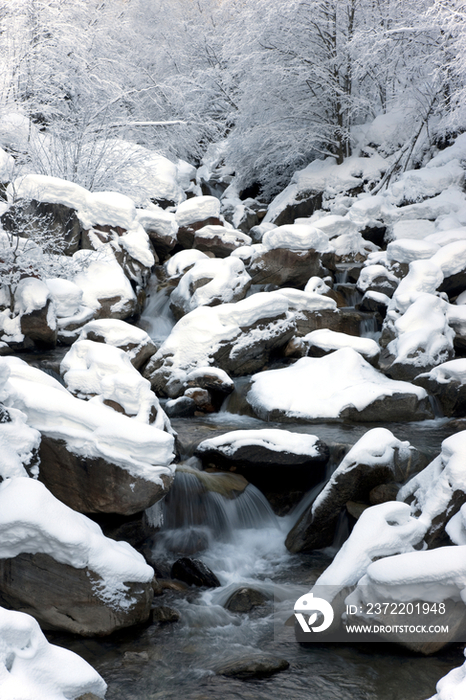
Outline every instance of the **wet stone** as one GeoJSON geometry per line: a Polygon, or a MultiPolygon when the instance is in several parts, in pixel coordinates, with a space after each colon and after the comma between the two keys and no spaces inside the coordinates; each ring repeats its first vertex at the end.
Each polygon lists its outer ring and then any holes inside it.
{"type": "Polygon", "coordinates": [[[217,675],[221,675],[242,680],[268,677],[274,674],[288,669],[290,665],[288,661],[268,654],[259,653],[250,655],[241,658],[229,660],[218,666],[214,669],[217,675]]]}
{"type": "Polygon", "coordinates": [[[247,587],[243,587],[238,589],[233,593],[225,604],[225,608],[231,612],[245,613],[249,612],[256,607],[264,604],[269,599],[263,593],[255,589],[247,587]]]}
{"type": "Polygon", "coordinates": [[[151,619],[153,623],[161,623],[161,624],[177,622],[180,618],[180,613],[175,609],[168,606],[157,606],[152,609],[151,614],[151,619]]]}
{"type": "Polygon", "coordinates": [[[221,585],[217,577],[201,560],[187,557],[179,558],[173,565],[171,572],[172,578],[177,579],[191,585],[214,588],[221,585]]]}

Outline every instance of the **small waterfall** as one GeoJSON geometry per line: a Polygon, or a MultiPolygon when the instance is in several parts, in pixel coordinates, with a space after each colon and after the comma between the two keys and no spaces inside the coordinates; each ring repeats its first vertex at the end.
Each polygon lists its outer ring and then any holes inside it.
{"type": "Polygon", "coordinates": [[[158,289],[158,280],[154,274],[149,283],[147,290],[147,298],[145,307],[138,324],[143,329],[146,331],[153,341],[160,344],[167,338],[176,322],[174,317],[169,308],[169,300],[171,289],[166,287],[158,289]]]}
{"type": "Polygon", "coordinates": [[[372,315],[369,314],[361,318],[360,325],[360,337],[370,338],[378,342],[381,332],[378,322],[374,314],[372,315]]]}
{"type": "Polygon", "coordinates": [[[261,492],[239,475],[227,472],[208,473],[184,464],[177,468],[174,482],[163,503],[163,525],[158,536],[158,543],[163,549],[188,555],[207,549],[216,539],[225,542],[231,541],[238,530],[251,528],[278,527],[278,521],[269,504],[261,492]]]}

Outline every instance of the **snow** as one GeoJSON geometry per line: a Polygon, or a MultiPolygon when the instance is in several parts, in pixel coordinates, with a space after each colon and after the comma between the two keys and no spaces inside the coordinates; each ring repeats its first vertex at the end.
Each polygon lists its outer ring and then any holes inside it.
{"type": "Polygon", "coordinates": [[[396,362],[413,365],[420,368],[439,364],[448,360],[453,351],[453,341],[455,334],[448,324],[447,312],[448,304],[442,299],[431,294],[424,293],[419,295],[402,316],[395,321],[394,326],[397,337],[386,346],[390,353],[395,356],[396,362]]]}
{"type": "Polygon", "coordinates": [[[396,463],[409,461],[413,449],[408,441],[401,441],[392,434],[387,428],[372,428],[364,434],[350,450],[333,473],[330,479],[313,503],[312,508],[312,514],[327,500],[341,474],[350,472],[359,465],[363,464],[370,468],[385,465],[390,466],[395,475],[396,463]]]}
{"type": "Polygon", "coordinates": [[[435,517],[445,512],[451,500],[453,493],[458,490],[466,493],[466,472],[464,460],[464,455],[466,451],[466,431],[461,431],[443,441],[440,455],[433,460],[426,468],[404,485],[398,494],[397,500],[405,501],[414,496],[412,508],[422,512],[418,519],[425,524],[426,528],[430,526],[435,517]]]}
{"type": "Polygon", "coordinates": [[[149,209],[140,209],[136,210],[137,220],[147,232],[154,231],[164,236],[168,236],[175,244],[178,227],[174,214],[152,204],[153,208],[149,209]]]}
{"type": "Polygon", "coordinates": [[[437,265],[442,271],[445,278],[453,275],[466,269],[466,240],[459,240],[449,243],[448,243],[440,248],[431,259],[432,263],[437,265]]]}
{"type": "Polygon", "coordinates": [[[198,445],[197,451],[217,450],[228,456],[233,456],[240,448],[248,446],[258,446],[272,451],[316,457],[320,455],[318,447],[319,440],[318,436],[300,434],[281,429],[262,429],[260,430],[237,430],[226,433],[217,437],[205,440],[198,445]]]}
{"type": "Polygon", "coordinates": [[[426,198],[430,198],[442,192],[452,186],[457,186],[461,187],[464,181],[465,174],[464,170],[458,160],[455,159],[443,165],[415,170],[411,170],[404,173],[388,188],[388,193],[392,202],[399,206],[401,204],[407,202],[418,202],[426,198]]]}
{"type": "Polygon", "coordinates": [[[0,485],[0,559],[12,558],[22,553],[43,553],[62,563],[78,569],[88,568],[103,579],[93,585],[94,593],[106,603],[115,608],[129,608],[137,601],[125,598],[126,582],[151,582],[154,573],[143,557],[126,542],[118,542],[104,536],[100,527],[84,515],[73,510],[54,497],[43,484],[33,479],[19,478],[5,480],[0,485]]]}
{"type": "Polygon", "coordinates": [[[322,358],[302,358],[288,368],[261,372],[252,377],[252,386],[247,395],[247,401],[259,416],[264,417],[274,410],[280,410],[289,418],[298,418],[310,420],[323,419],[337,419],[346,407],[353,407],[360,412],[376,400],[399,393],[415,395],[420,400],[427,396],[425,391],[406,382],[390,380],[372,367],[353,348],[343,348],[322,358]]]}
{"type": "Polygon", "coordinates": [[[357,337],[323,328],[311,332],[304,336],[299,340],[308,347],[313,346],[329,352],[348,347],[352,348],[367,359],[375,358],[380,352],[380,347],[373,339],[367,338],[357,337]]]}
{"type": "Polygon", "coordinates": [[[28,277],[21,280],[16,287],[15,292],[15,312],[21,315],[26,314],[30,314],[35,311],[45,308],[48,301],[51,297],[48,287],[44,281],[32,277],[28,277]]]}
{"type": "Polygon", "coordinates": [[[71,317],[78,313],[82,304],[83,292],[76,284],[69,280],[58,278],[49,278],[44,281],[47,286],[54,303],[57,318],[66,318],[71,317]]]}
{"type": "MultiPolygon", "coordinates": [[[[10,420],[0,423],[0,452],[1,456],[0,467],[0,478],[5,479],[20,476],[29,476],[24,466],[30,464],[40,444],[41,437],[39,432],[26,424],[26,415],[17,409],[9,408],[8,413],[10,420]]],[[[0,365],[0,401],[6,400],[8,394],[6,383],[11,375],[7,365],[0,365]]],[[[37,477],[37,467],[33,466],[32,471],[37,477]]]]}
{"type": "Polygon", "coordinates": [[[341,258],[345,258],[352,260],[358,256],[364,258],[370,253],[378,250],[378,246],[371,242],[364,239],[360,233],[356,231],[344,234],[332,239],[331,245],[337,255],[341,258]]]}
{"type": "Polygon", "coordinates": [[[461,667],[451,670],[446,676],[439,680],[436,687],[436,694],[429,700],[462,700],[466,695],[466,661],[461,667]]]}
{"type": "Polygon", "coordinates": [[[120,320],[116,319],[101,319],[91,321],[85,324],[81,330],[79,340],[86,340],[89,334],[103,338],[105,344],[123,349],[132,361],[137,355],[141,348],[152,343],[148,334],[142,329],[120,320]]]}
{"type": "MultiPolygon", "coordinates": [[[[450,216],[454,213],[460,225],[466,225],[466,195],[460,187],[452,186],[446,189],[436,196],[417,203],[405,206],[396,211],[398,215],[405,219],[427,219],[432,222],[441,216],[450,216]]],[[[433,233],[432,228],[424,228],[424,231],[429,234],[433,233]]],[[[410,237],[404,233],[402,237],[410,237]]],[[[424,232],[420,237],[426,237],[424,232]]]]}
{"type": "Polygon", "coordinates": [[[165,264],[165,270],[168,278],[174,278],[182,275],[188,268],[193,266],[197,262],[201,260],[206,260],[210,257],[201,251],[193,249],[182,250],[171,257],[165,264]]]}
{"type": "Polygon", "coordinates": [[[96,258],[94,251],[78,251],[73,257],[78,260],[91,260],[87,267],[76,274],[72,281],[83,291],[83,301],[84,305],[97,311],[101,306],[100,300],[115,299],[110,311],[117,313],[122,310],[126,304],[135,302],[136,297],[129,281],[113,254],[107,249],[96,258]]]}
{"type": "Polygon", "coordinates": [[[184,227],[194,223],[202,221],[212,217],[219,218],[220,214],[220,202],[216,197],[210,196],[193,197],[179,204],[175,213],[176,221],[180,227],[184,227]]]}
{"type": "Polygon", "coordinates": [[[367,181],[378,179],[387,167],[387,161],[376,153],[370,158],[362,158],[357,156],[347,157],[342,164],[338,165],[335,158],[329,157],[324,160],[315,160],[302,170],[295,172],[290,183],[272,202],[263,221],[267,222],[275,220],[282,211],[288,206],[296,203],[302,199],[304,194],[310,194],[326,191],[333,194],[346,191],[360,185],[363,180],[367,181]]]}
{"type": "Polygon", "coordinates": [[[28,174],[17,179],[7,187],[7,193],[11,201],[18,199],[26,199],[61,204],[76,210],[78,217],[84,228],[88,229],[95,225],[103,225],[118,226],[124,229],[130,229],[136,222],[136,208],[133,200],[119,192],[96,192],[92,193],[75,183],[46,175],[28,174]]]}
{"type": "Polygon", "coordinates": [[[328,235],[323,232],[319,229],[309,224],[291,224],[277,227],[265,233],[262,239],[262,244],[266,250],[270,250],[280,248],[284,248],[295,251],[306,251],[311,249],[321,253],[327,252],[331,250],[328,235]]]}
{"type": "Polygon", "coordinates": [[[406,239],[421,240],[426,238],[433,234],[435,230],[435,226],[433,222],[427,219],[417,218],[413,218],[411,219],[404,219],[399,221],[395,221],[390,228],[389,234],[389,238],[395,241],[399,239],[406,240],[406,239]]]}
{"type": "Polygon", "coordinates": [[[441,229],[436,232],[431,234],[425,238],[425,242],[437,245],[441,247],[459,240],[466,240],[466,227],[460,227],[450,228],[450,226],[446,229],[441,229]]]}
{"type": "Polygon", "coordinates": [[[11,180],[15,164],[13,157],[0,148],[0,182],[8,182],[11,180]]]}
{"type": "Polygon", "coordinates": [[[448,361],[437,366],[428,372],[418,376],[423,377],[428,377],[441,384],[446,384],[452,382],[457,382],[460,384],[466,384],[466,358],[461,358],[448,361]]]}
{"type": "Polygon", "coordinates": [[[299,312],[305,311],[312,312],[327,309],[332,310],[336,310],[336,301],[319,293],[307,291],[303,291],[293,288],[281,288],[275,292],[269,293],[276,296],[285,296],[289,304],[289,309],[299,312]]]}
{"type": "Polygon", "coordinates": [[[7,366],[11,373],[4,387],[8,395],[4,402],[6,406],[16,408],[25,413],[29,425],[52,438],[65,440],[68,449],[75,454],[89,458],[102,458],[123,468],[133,475],[158,483],[162,474],[172,475],[173,444],[174,440],[172,436],[156,427],[129,418],[100,403],[84,401],[74,397],[57,381],[47,374],[29,366],[19,358],[5,357],[0,359],[0,366],[7,366]]]}
{"type": "Polygon", "coordinates": [[[234,228],[226,228],[225,226],[215,225],[206,225],[196,231],[196,237],[201,237],[204,239],[210,239],[219,238],[226,244],[235,245],[238,247],[246,245],[250,245],[252,241],[251,237],[234,228]]]}
{"type": "Polygon", "coordinates": [[[455,160],[462,161],[466,161],[466,134],[462,133],[457,137],[452,145],[442,150],[426,164],[426,168],[435,168],[446,165],[455,160]]]}
{"type": "Polygon", "coordinates": [[[131,257],[139,262],[145,267],[150,268],[154,265],[155,261],[148,236],[141,225],[136,229],[134,229],[119,237],[119,243],[127,252],[131,257]]]}
{"type": "MultiPolygon", "coordinates": [[[[321,211],[314,213],[308,223],[310,223],[328,235],[330,239],[345,234],[349,234],[357,232],[358,228],[356,224],[346,216],[331,214],[325,214],[321,211]]],[[[296,220],[296,223],[304,223],[304,220],[296,220]]]]}
{"type": "MultiPolygon", "coordinates": [[[[414,546],[422,540],[425,530],[422,524],[410,515],[410,508],[406,503],[388,502],[365,509],[355,524],[350,536],[343,545],[330,565],[317,580],[312,590],[317,593],[322,589],[324,596],[330,601],[345,587],[355,585],[364,575],[375,558],[386,557],[383,561],[388,563],[392,558],[388,556],[402,552],[412,552],[414,546]]],[[[348,604],[353,603],[353,599],[351,595],[344,602],[348,604]]]]}
{"type": "Polygon", "coordinates": [[[387,246],[387,260],[403,263],[409,263],[416,260],[432,258],[436,252],[440,250],[440,246],[430,241],[425,240],[419,240],[407,238],[406,239],[398,238],[394,241],[390,242],[387,246]]]}
{"type": "Polygon", "coordinates": [[[330,290],[330,288],[321,277],[314,276],[309,279],[304,288],[304,292],[309,293],[320,294],[324,294],[330,290]]]}
{"type": "Polygon", "coordinates": [[[244,297],[251,283],[251,278],[245,269],[244,264],[239,258],[229,257],[224,259],[209,258],[198,261],[183,276],[170,297],[172,304],[180,308],[186,313],[200,306],[232,302],[244,297]]]}
{"type": "Polygon", "coordinates": [[[362,268],[357,283],[357,288],[363,292],[365,292],[369,287],[373,285],[375,280],[379,278],[378,286],[386,280],[388,284],[391,283],[398,285],[400,279],[384,266],[379,264],[372,264],[362,268]],[[379,281],[381,277],[383,281],[379,281]]]}
{"type": "Polygon", "coordinates": [[[445,529],[451,541],[457,545],[466,545],[466,503],[460,509],[447,523],[445,529]]]}
{"type": "Polygon", "coordinates": [[[395,309],[402,313],[408,310],[409,306],[414,303],[419,296],[423,294],[428,294],[432,297],[443,281],[443,273],[439,266],[435,264],[432,260],[415,260],[409,264],[409,273],[402,279],[394,293],[392,301],[389,310],[395,309]]]}
{"type": "Polygon", "coordinates": [[[37,621],[32,617],[23,613],[0,608],[0,681],[1,693],[3,700],[73,700],[89,693],[104,698],[107,686],[100,675],[83,659],[71,651],[49,643],[41,630],[37,621]]]}

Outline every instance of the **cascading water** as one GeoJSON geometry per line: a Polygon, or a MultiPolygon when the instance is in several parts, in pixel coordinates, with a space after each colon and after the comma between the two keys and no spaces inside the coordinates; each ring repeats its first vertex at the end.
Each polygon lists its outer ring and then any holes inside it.
{"type": "Polygon", "coordinates": [[[152,275],[151,279],[147,288],[147,299],[145,307],[140,317],[138,325],[146,331],[153,341],[160,344],[167,338],[176,322],[174,317],[169,308],[169,296],[172,288],[163,287],[159,289],[159,282],[156,276],[152,275]]]}

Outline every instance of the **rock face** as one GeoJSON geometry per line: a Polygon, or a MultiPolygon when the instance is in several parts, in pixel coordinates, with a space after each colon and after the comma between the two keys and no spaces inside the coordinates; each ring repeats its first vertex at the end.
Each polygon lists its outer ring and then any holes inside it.
{"type": "Polygon", "coordinates": [[[205,586],[212,588],[218,587],[221,585],[216,575],[199,559],[192,559],[187,557],[183,557],[174,563],[171,570],[171,577],[183,581],[189,585],[193,585],[201,587],[205,586]]]}
{"type": "Polygon", "coordinates": [[[124,596],[128,604],[127,608],[123,605],[119,608],[106,605],[96,594],[96,590],[102,587],[103,582],[98,575],[88,569],[78,569],[56,561],[48,554],[22,554],[10,559],[0,559],[0,599],[3,604],[29,614],[39,621],[44,629],[59,629],[84,636],[107,635],[121,628],[146,621],[149,617],[153,591],[150,583],[128,583],[124,596]]]}
{"type": "Polygon", "coordinates": [[[162,498],[167,492],[173,480],[171,475],[161,473],[159,483],[135,476],[123,468],[114,463],[101,458],[94,459],[73,454],[67,446],[66,442],[43,435],[39,452],[41,462],[40,479],[55,496],[75,510],[84,513],[117,513],[123,515],[130,515],[144,510],[162,498]]]}
{"type": "Polygon", "coordinates": [[[202,460],[204,468],[210,468],[233,471],[240,474],[262,491],[274,505],[279,497],[281,508],[292,505],[305,492],[322,480],[329,457],[329,447],[315,436],[302,435],[282,430],[263,430],[234,431],[210,440],[200,443],[194,454],[202,460]]]}
{"type": "Polygon", "coordinates": [[[251,262],[246,268],[252,279],[252,284],[259,284],[263,285],[272,284],[279,286],[290,286],[303,287],[311,276],[324,276],[329,274],[329,269],[334,269],[334,257],[333,253],[322,254],[314,250],[302,251],[294,251],[283,248],[267,250],[253,258],[251,262]]]}
{"type": "Polygon", "coordinates": [[[339,516],[349,500],[370,504],[370,495],[375,487],[394,481],[404,481],[409,474],[424,466],[425,462],[420,454],[406,442],[398,441],[391,432],[383,428],[376,428],[367,432],[353,447],[333,474],[330,480],[306,512],[301,517],[287,536],[286,547],[293,552],[312,551],[332,544],[339,516]]]}

